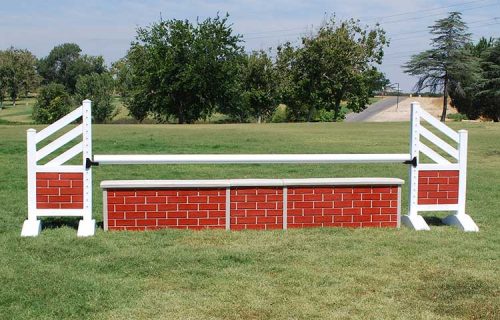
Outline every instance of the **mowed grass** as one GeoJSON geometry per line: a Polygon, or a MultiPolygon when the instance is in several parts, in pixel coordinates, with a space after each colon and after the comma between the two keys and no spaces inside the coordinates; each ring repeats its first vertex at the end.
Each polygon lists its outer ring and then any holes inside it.
{"type": "MultiPolygon", "coordinates": [[[[500,125],[485,123],[453,123],[454,129],[465,128],[469,130],[469,164],[467,209],[480,228],[480,233],[464,233],[437,222],[447,213],[429,213],[425,216],[432,225],[430,232],[417,232],[406,229],[345,229],[335,228],[245,232],[164,230],[151,232],[104,232],[101,228],[93,238],[76,238],[76,219],[43,219],[45,228],[38,238],[20,238],[20,229],[27,212],[26,195],[25,126],[0,126],[0,319],[58,319],[62,318],[87,319],[324,319],[341,318],[366,319],[500,319],[500,214],[498,207],[500,192],[500,125]]],[[[408,123],[354,123],[304,124],[227,125],[94,125],[94,154],[151,153],[408,153],[408,123]]],[[[329,177],[381,176],[407,178],[407,167],[399,164],[368,164],[364,165],[224,165],[102,166],[94,168],[94,218],[102,222],[100,181],[110,179],[146,179],[329,177]]],[[[406,186],[403,208],[406,212],[406,186]]]]}

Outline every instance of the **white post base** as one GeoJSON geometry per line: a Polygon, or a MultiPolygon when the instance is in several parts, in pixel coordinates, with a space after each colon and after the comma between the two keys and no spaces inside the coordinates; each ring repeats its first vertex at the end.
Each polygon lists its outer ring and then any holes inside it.
{"type": "Polygon", "coordinates": [[[423,218],[423,217],[419,215],[414,214],[412,215],[405,215],[401,217],[401,222],[406,226],[414,230],[421,231],[428,231],[431,229],[430,228],[423,218]]]}
{"type": "Polygon", "coordinates": [[[79,224],[77,234],[78,237],[85,237],[92,236],[95,234],[96,224],[95,220],[93,219],[83,219],[79,221],[79,224]]]}
{"type": "Polygon", "coordinates": [[[461,230],[467,232],[478,232],[479,230],[478,226],[475,223],[469,215],[462,213],[464,214],[460,214],[450,215],[443,219],[442,222],[447,225],[455,225],[461,230]]]}
{"type": "Polygon", "coordinates": [[[28,219],[24,221],[21,234],[21,237],[34,237],[39,235],[41,231],[41,222],[40,220],[32,219],[33,220],[28,219]]]}

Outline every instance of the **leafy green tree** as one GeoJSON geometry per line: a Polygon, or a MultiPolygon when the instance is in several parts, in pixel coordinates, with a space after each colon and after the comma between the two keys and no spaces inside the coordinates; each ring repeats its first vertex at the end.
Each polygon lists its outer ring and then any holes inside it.
{"type": "Polygon", "coordinates": [[[379,71],[374,67],[367,69],[363,74],[364,80],[370,96],[374,96],[377,92],[383,91],[386,87],[390,85],[390,80],[385,77],[384,73],[383,73],[379,71]]]}
{"type": "Polygon", "coordinates": [[[92,74],[81,76],[79,77],[76,84],[76,88],[75,97],[78,102],[88,99],[92,100],[92,118],[95,123],[103,123],[112,119],[115,114],[116,107],[112,104],[112,95],[114,88],[114,83],[110,73],[104,73],[100,74],[96,73],[90,73],[92,74]]]}
{"type": "Polygon", "coordinates": [[[36,65],[36,58],[29,50],[16,49],[12,47],[7,50],[0,52],[0,101],[3,101],[4,96],[7,95],[12,99],[14,107],[17,100],[22,94],[27,95],[29,91],[34,89],[38,86],[39,80],[35,67],[36,65]]]}
{"type": "Polygon", "coordinates": [[[79,76],[95,73],[101,74],[107,70],[104,64],[104,59],[100,56],[95,57],[86,55],[81,55],[81,49],[77,44],[71,43],[67,43],[56,46],[52,49],[48,56],[39,60],[38,65],[38,73],[42,76],[44,85],[53,82],[63,84],[69,93],[75,93],[76,83],[79,76]]]}
{"type": "Polygon", "coordinates": [[[52,123],[64,116],[71,110],[72,101],[70,95],[66,92],[65,88],[62,84],[52,83],[51,84],[41,87],[40,91],[37,97],[37,100],[34,106],[32,117],[35,122],[40,123],[52,123]]]}
{"type": "Polygon", "coordinates": [[[359,112],[365,108],[370,94],[370,90],[365,80],[364,73],[368,71],[373,63],[380,64],[383,56],[383,49],[387,42],[384,31],[377,25],[371,29],[362,27],[357,20],[350,20],[338,22],[333,18],[322,25],[317,33],[312,36],[302,38],[302,46],[294,50],[289,47],[285,46],[278,50],[278,55],[287,55],[283,59],[288,61],[289,66],[287,67],[291,74],[286,81],[293,86],[284,92],[289,96],[286,100],[293,118],[300,119],[307,113],[307,121],[311,121],[315,113],[320,110],[333,111],[335,121],[342,119],[341,106],[341,101],[346,101],[348,107],[355,112],[359,112]],[[288,105],[288,101],[293,101],[293,105],[288,105]]]}
{"type": "Polygon", "coordinates": [[[208,117],[214,110],[222,105],[235,103],[235,88],[238,84],[238,73],[242,55],[242,48],[239,44],[241,36],[233,35],[226,16],[211,18],[193,24],[188,21],[175,20],[161,21],[153,24],[147,28],[139,28],[137,36],[127,56],[130,70],[129,83],[133,84],[134,90],[127,92],[126,104],[133,116],[140,118],[151,112],[158,121],[166,121],[172,117],[176,117],[179,123],[191,123],[202,117],[208,117]]]}
{"type": "Polygon", "coordinates": [[[481,72],[482,78],[479,82],[478,91],[476,94],[477,103],[481,109],[481,115],[491,119],[496,122],[499,122],[500,118],[500,40],[497,39],[490,49],[485,50],[481,64],[481,72]]]}
{"type": "MultiPolygon", "coordinates": [[[[247,115],[255,117],[259,123],[263,120],[270,117],[276,106],[276,81],[275,72],[272,60],[266,52],[262,51],[255,51],[248,55],[246,55],[242,66],[241,75],[242,92],[241,96],[243,109],[247,115]]],[[[231,108],[228,112],[229,114],[236,108],[231,108]]],[[[234,107],[234,103],[230,105],[234,107]]]]}
{"type": "Polygon", "coordinates": [[[435,36],[431,41],[431,45],[433,48],[415,55],[403,66],[406,73],[420,77],[415,87],[418,92],[428,87],[432,93],[442,90],[443,96],[443,109],[441,117],[441,121],[445,121],[446,117],[448,98],[451,86],[458,87],[460,75],[466,73],[471,72],[471,56],[467,51],[463,50],[466,44],[470,42],[470,33],[467,32],[467,24],[462,20],[461,13],[457,12],[450,12],[448,17],[437,20],[435,24],[429,27],[431,34],[435,36]]]}

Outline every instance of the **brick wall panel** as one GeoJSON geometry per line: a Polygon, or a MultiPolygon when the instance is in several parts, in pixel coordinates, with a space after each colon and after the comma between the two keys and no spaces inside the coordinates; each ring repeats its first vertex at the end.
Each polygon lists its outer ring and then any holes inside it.
{"type": "Polygon", "coordinates": [[[425,170],[419,171],[418,200],[418,204],[458,204],[459,172],[458,170],[425,170]]]}
{"type": "Polygon", "coordinates": [[[37,200],[36,207],[40,209],[83,209],[83,173],[36,173],[36,198],[37,200]]]}

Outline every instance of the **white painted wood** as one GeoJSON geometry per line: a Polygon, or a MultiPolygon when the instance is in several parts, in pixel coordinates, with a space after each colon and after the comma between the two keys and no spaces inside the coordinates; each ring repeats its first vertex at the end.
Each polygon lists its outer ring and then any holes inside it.
{"type": "Polygon", "coordinates": [[[432,160],[439,164],[451,164],[449,161],[436,152],[426,145],[424,143],[420,142],[419,144],[419,148],[421,152],[427,156],[432,160]]]}
{"type": "Polygon", "coordinates": [[[283,188],[283,210],[282,208],[283,215],[282,217],[283,221],[282,226],[283,230],[287,230],[287,226],[288,210],[288,200],[287,202],[288,189],[285,185],[283,188]]]}
{"type": "Polygon", "coordinates": [[[433,133],[424,127],[422,125],[420,128],[420,134],[437,146],[454,158],[458,160],[459,157],[458,150],[454,148],[437,136],[433,133]]]}
{"type": "Polygon", "coordinates": [[[94,155],[94,161],[103,164],[185,164],[246,163],[383,163],[402,162],[411,160],[409,154],[235,154],[193,154],[177,155],[173,154],[169,155],[143,155],[136,154],[132,155],[94,155]]]}
{"type": "Polygon", "coordinates": [[[456,211],[458,208],[458,204],[437,204],[433,205],[418,205],[418,211],[456,211]]]}
{"type": "Polygon", "coordinates": [[[166,188],[216,188],[245,187],[254,186],[258,187],[273,186],[277,187],[288,186],[354,186],[377,185],[400,185],[404,184],[404,180],[393,178],[309,178],[307,179],[237,179],[215,180],[118,180],[102,181],[100,185],[102,189],[126,189],[133,188],[137,189],[146,188],[166,188]]]}
{"type": "Polygon", "coordinates": [[[37,151],[36,157],[37,161],[39,161],[45,157],[58,149],[71,141],[77,137],[82,134],[82,127],[83,127],[80,123],[80,125],[76,127],[54,141],[50,143],[41,149],[37,151]]]}
{"type": "Polygon", "coordinates": [[[421,107],[419,111],[421,117],[431,125],[452,139],[456,142],[459,142],[459,137],[457,133],[453,130],[424,110],[421,107]]]}
{"type": "Polygon", "coordinates": [[[230,222],[231,214],[230,215],[231,209],[231,196],[230,189],[228,186],[226,189],[225,214],[225,228],[226,230],[230,230],[231,226],[230,222]]]}
{"type": "Polygon", "coordinates": [[[37,133],[36,137],[36,141],[37,143],[43,140],[77,119],[82,116],[82,114],[83,106],[80,106],[62,118],[37,133]]]}
{"type": "Polygon", "coordinates": [[[28,220],[35,220],[37,219],[35,211],[36,211],[36,169],[37,165],[36,160],[36,129],[27,129],[27,174],[28,212],[28,220]]]}
{"type": "Polygon", "coordinates": [[[417,168],[412,165],[409,166],[409,194],[408,223],[412,224],[416,220],[412,217],[416,217],[418,214],[417,210],[418,200],[418,168],[420,165],[419,139],[420,135],[419,133],[420,125],[420,113],[421,109],[418,102],[411,102],[411,113],[410,136],[410,158],[413,159],[413,158],[417,159],[417,168]]]}
{"type": "Polygon", "coordinates": [[[83,142],[81,142],[66,151],[46,164],[48,166],[60,166],[70,160],[83,151],[83,142]]]}
{"type": "Polygon", "coordinates": [[[83,210],[79,209],[36,209],[36,213],[39,218],[40,216],[47,217],[62,217],[66,216],[75,217],[82,217],[83,215],[83,210]]]}
{"type": "Polygon", "coordinates": [[[466,197],[467,173],[467,159],[468,137],[468,132],[465,130],[459,130],[459,164],[460,168],[459,173],[459,186],[458,195],[459,207],[456,215],[465,215],[466,197]]]}
{"type": "Polygon", "coordinates": [[[89,236],[94,234],[95,230],[95,222],[92,218],[92,167],[86,168],[86,159],[92,159],[92,136],[91,125],[92,121],[91,104],[91,100],[84,100],[82,104],[82,123],[83,127],[82,138],[82,167],[84,168],[83,175],[83,209],[84,215],[82,220],[79,225],[78,236],[89,236]]]}
{"type": "Polygon", "coordinates": [[[446,164],[445,164],[425,163],[424,164],[420,164],[418,165],[418,169],[419,171],[428,170],[459,170],[459,164],[454,163],[446,164]]]}

